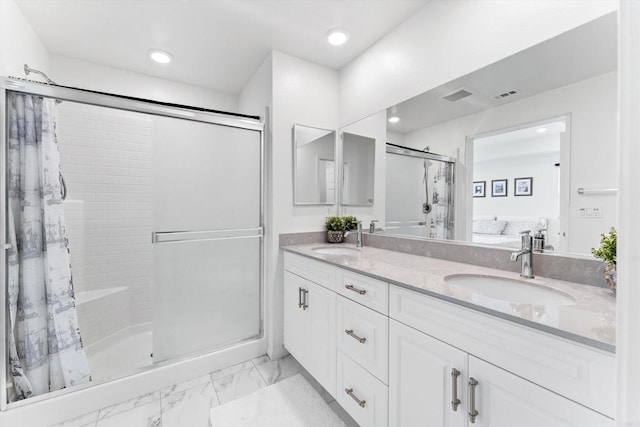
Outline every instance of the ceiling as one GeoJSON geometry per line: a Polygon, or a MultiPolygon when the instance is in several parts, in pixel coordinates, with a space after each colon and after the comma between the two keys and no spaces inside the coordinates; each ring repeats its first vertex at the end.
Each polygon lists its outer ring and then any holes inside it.
{"type": "Polygon", "coordinates": [[[611,13],[467,75],[410,99],[387,110],[388,117],[395,116],[401,118],[397,124],[388,123],[388,131],[404,134],[463,116],[518,100],[616,70],[617,66],[617,17],[615,13],[611,13]],[[453,102],[442,98],[462,88],[473,94],[453,102]],[[494,97],[512,90],[518,91],[514,95],[498,99],[494,97]]]}
{"type": "Polygon", "coordinates": [[[17,0],[18,5],[50,53],[84,60],[231,93],[239,93],[272,49],[338,70],[426,4],[428,0],[66,0],[17,0]],[[332,28],[344,28],[350,32],[350,40],[343,46],[328,45],[325,34],[332,28]],[[167,50],[173,54],[175,61],[162,67],[152,62],[146,53],[152,48],[167,50]]]}

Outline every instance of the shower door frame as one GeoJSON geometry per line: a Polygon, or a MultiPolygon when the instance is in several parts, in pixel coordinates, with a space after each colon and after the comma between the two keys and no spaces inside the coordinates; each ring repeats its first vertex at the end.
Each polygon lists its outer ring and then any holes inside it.
{"type": "MultiPolygon", "coordinates": [[[[0,206],[0,240],[4,247],[0,256],[0,276],[3,282],[0,294],[0,330],[5,333],[0,343],[0,411],[5,411],[9,408],[7,388],[8,377],[8,348],[6,338],[9,324],[8,295],[6,263],[7,193],[6,181],[7,165],[7,108],[6,104],[7,92],[15,92],[96,106],[166,117],[224,126],[260,132],[260,207],[258,233],[260,239],[259,302],[260,312],[259,330],[258,335],[240,342],[257,340],[264,336],[265,294],[264,285],[266,281],[265,254],[265,184],[266,180],[264,123],[256,116],[252,116],[229,113],[209,111],[196,107],[183,106],[143,99],[60,86],[12,78],[0,77],[0,206]]],[[[47,398],[50,392],[27,400],[31,402],[40,401],[47,398]]],[[[166,362],[172,363],[191,358],[194,355],[186,355],[166,362]]],[[[72,391],[107,383],[102,382],[78,387],[68,390],[72,391]]]]}
{"type": "MultiPolygon", "coordinates": [[[[448,156],[433,153],[387,143],[385,147],[385,152],[388,154],[394,154],[409,157],[445,162],[451,164],[451,189],[451,206],[449,207],[448,220],[449,226],[453,225],[453,229],[449,232],[453,235],[445,240],[454,240],[456,219],[455,216],[455,204],[456,184],[455,179],[456,159],[448,156]]],[[[396,225],[426,225],[426,222],[416,221],[404,221],[400,222],[396,221],[385,222],[385,225],[389,224],[396,225]]]]}

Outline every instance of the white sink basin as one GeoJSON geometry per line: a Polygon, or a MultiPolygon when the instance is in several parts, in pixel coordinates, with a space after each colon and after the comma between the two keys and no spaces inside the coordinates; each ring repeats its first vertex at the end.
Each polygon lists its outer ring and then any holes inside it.
{"type": "Polygon", "coordinates": [[[347,247],[322,246],[318,247],[312,248],[312,252],[313,251],[320,254],[332,255],[347,256],[357,256],[361,254],[360,249],[347,247]]]}
{"type": "Polygon", "coordinates": [[[482,275],[457,274],[445,276],[445,283],[451,285],[455,288],[467,290],[480,295],[494,299],[523,304],[540,305],[550,305],[554,306],[575,304],[576,300],[571,296],[563,292],[540,285],[524,281],[494,276],[482,275]]]}

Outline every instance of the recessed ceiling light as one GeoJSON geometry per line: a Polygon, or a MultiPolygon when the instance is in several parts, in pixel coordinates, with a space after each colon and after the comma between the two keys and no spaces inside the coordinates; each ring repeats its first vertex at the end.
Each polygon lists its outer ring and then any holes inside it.
{"type": "Polygon", "coordinates": [[[538,128],[537,131],[536,129],[537,133],[542,133],[540,134],[547,132],[547,128],[541,127],[542,128],[538,128]]]}
{"type": "Polygon", "coordinates": [[[153,49],[148,52],[151,58],[151,59],[158,63],[163,64],[167,64],[171,62],[173,58],[173,56],[168,52],[161,50],[157,49],[153,49]]]}
{"type": "Polygon", "coordinates": [[[349,34],[346,30],[340,29],[334,29],[329,31],[327,35],[327,39],[329,43],[336,46],[343,45],[349,38],[349,34]]]}
{"type": "Polygon", "coordinates": [[[393,116],[388,119],[388,121],[391,123],[398,123],[400,120],[400,118],[396,116],[393,116]]]}

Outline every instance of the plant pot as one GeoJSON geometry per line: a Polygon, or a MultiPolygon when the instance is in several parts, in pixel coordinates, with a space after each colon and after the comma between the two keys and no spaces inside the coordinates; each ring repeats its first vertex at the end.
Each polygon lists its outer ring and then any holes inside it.
{"type": "Polygon", "coordinates": [[[616,291],[617,279],[616,265],[614,264],[607,264],[605,267],[604,272],[604,276],[605,280],[607,283],[608,287],[612,290],[615,295],[616,291]]]}
{"type": "Polygon", "coordinates": [[[343,240],[344,236],[344,232],[342,231],[333,231],[329,230],[328,232],[327,230],[327,241],[330,243],[341,243],[343,240]]]}

